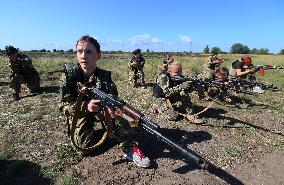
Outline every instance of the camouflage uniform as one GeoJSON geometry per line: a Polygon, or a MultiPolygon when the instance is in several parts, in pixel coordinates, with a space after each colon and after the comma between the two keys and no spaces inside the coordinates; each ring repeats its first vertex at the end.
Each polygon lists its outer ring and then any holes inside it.
{"type": "Polygon", "coordinates": [[[32,60],[26,55],[21,53],[18,53],[16,58],[13,62],[11,59],[9,65],[12,71],[11,75],[10,76],[10,86],[13,90],[13,96],[19,96],[21,88],[21,84],[26,83],[27,83],[27,87],[29,88],[31,93],[36,93],[39,91],[40,85],[40,79],[39,75],[36,70],[33,66],[32,64],[32,60]]]}
{"type": "Polygon", "coordinates": [[[134,85],[136,88],[139,85],[145,85],[144,74],[143,67],[144,69],[145,59],[141,56],[139,57],[134,57],[129,61],[128,65],[130,70],[129,73],[129,79],[134,85]]]}
{"type": "Polygon", "coordinates": [[[216,68],[220,65],[216,64],[214,64],[212,63],[219,60],[217,56],[215,55],[211,56],[209,56],[207,61],[204,63],[203,68],[204,66],[204,71],[198,75],[199,77],[207,79],[210,78],[214,77],[214,75],[216,68]]]}
{"type": "Polygon", "coordinates": [[[153,98],[154,96],[153,111],[156,112],[163,113],[168,116],[168,119],[172,121],[176,121],[178,118],[178,114],[177,112],[185,114],[190,113],[192,112],[191,107],[192,105],[190,95],[189,97],[190,85],[186,82],[181,83],[179,82],[172,82],[168,73],[161,73],[157,78],[157,83],[153,88],[153,98]]]}
{"type": "MultiPolygon", "coordinates": [[[[109,94],[116,96],[118,95],[118,92],[116,86],[111,78],[111,72],[98,68],[97,67],[93,74],[89,79],[85,78],[78,63],[71,63],[65,65],[65,72],[62,76],[60,82],[60,97],[61,101],[60,105],[60,109],[65,115],[69,132],[72,123],[72,119],[74,114],[74,106],[76,102],[78,95],[77,83],[80,82],[87,87],[95,87],[109,94]]],[[[103,109],[99,112],[89,112],[87,109],[87,105],[91,98],[85,94],[83,97],[83,102],[80,111],[78,120],[76,125],[76,129],[74,134],[74,138],[77,146],[84,149],[92,146],[98,138],[97,139],[96,135],[99,131],[94,128],[101,124],[101,125],[105,126],[105,117],[103,109]]],[[[132,140],[131,135],[131,129],[128,123],[120,119],[116,119],[114,123],[115,123],[116,136],[123,141],[128,141],[132,140]]],[[[83,156],[89,153],[82,152],[83,156]]]]}
{"type": "MultiPolygon", "coordinates": [[[[209,99],[209,97],[212,98],[217,98],[221,101],[225,101],[226,103],[231,104],[232,102],[232,100],[228,94],[228,90],[226,89],[222,89],[215,87],[210,87],[207,89],[207,93],[206,93],[208,97],[209,99]]],[[[224,83],[223,80],[222,83],[224,83]]]]}
{"type": "MultiPolygon", "coordinates": [[[[241,57],[240,59],[239,59],[232,63],[232,70],[231,72],[232,76],[238,77],[236,71],[238,69],[240,69],[242,73],[243,72],[249,70],[254,66],[252,64],[248,65],[243,64],[241,57]]],[[[253,82],[257,80],[256,79],[255,72],[253,73],[249,73],[245,75],[239,76],[239,78],[244,79],[248,79],[248,80],[253,82]]]]}

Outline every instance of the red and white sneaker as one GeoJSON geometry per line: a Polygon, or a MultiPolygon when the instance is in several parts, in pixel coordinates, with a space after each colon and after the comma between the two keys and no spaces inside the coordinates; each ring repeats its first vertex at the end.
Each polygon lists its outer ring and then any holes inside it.
{"type": "Polygon", "coordinates": [[[124,155],[125,158],[129,160],[132,160],[137,166],[145,168],[149,167],[151,163],[149,158],[145,156],[143,152],[141,150],[137,145],[134,145],[130,146],[130,147],[126,149],[126,153],[124,155]]]}

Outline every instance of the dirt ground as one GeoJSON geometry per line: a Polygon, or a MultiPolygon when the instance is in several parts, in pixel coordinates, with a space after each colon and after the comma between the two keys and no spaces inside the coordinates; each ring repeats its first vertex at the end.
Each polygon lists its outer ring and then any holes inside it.
{"type": "MultiPolygon", "coordinates": [[[[176,184],[216,185],[221,184],[264,184],[279,185],[284,184],[284,161],[283,142],[284,120],[283,113],[264,102],[254,101],[247,101],[247,105],[242,107],[230,106],[224,106],[214,102],[207,112],[200,114],[206,124],[198,125],[192,124],[182,117],[178,122],[167,121],[164,115],[150,113],[150,107],[142,104],[151,105],[151,89],[150,85],[145,89],[135,89],[128,87],[119,89],[120,93],[124,95],[124,99],[160,125],[159,132],[168,137],[178,142],[183,135],[187,136],[186,147],[192,150],[214,165],[207,170],[200,169],[190,160],[186,160],[176,151],[164,144],[151,135],[138,128],[137,140],[141,144],[141,148],[152,161],[152,165],[148,169],[140,168],[123,158],[123,151],[116,140],[110,139],[104,147],[87,157],[82,157],[72,147],[70,140],[67,136],[63,116],[58,110],[58,101],[59,93],[58,80],[61,72],[43,73],[42,78],[47,80],[42,85],[42,94],[31,97],[23,86],[22,99],[17,102],[10,102],[10,95],[11,91],[8,86],[7,76],[1,77],[0,89],[1,93],[0,104],[0,184],[111,184],[161,184],[165,185],[176,184]],[[126,96],[134,92],[134,96],[126,96]]],[[[283,92],[262,94],[263,98],[278,97],[278,101],[283,100],[283,92]]],[[[195,110],[199,111],[207,106],[209,102],[194,102],[195,110]]]]}

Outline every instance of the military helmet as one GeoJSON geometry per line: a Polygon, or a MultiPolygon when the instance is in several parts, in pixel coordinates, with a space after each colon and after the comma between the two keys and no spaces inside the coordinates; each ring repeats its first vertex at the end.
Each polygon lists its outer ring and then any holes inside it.
{"type": "Polygon", "coordinates": [[[19,50],[14,47],[10,45],[9,46],[5,46],[6,53],[9,57],[11,54],[17,53],[15,52],[19,52],[17,51],[19,50]]]}
{"type": "Polygon", "coordinates": [[[140,53],[141,53],[141,49],[137,49],[133,51],[132,54],[135,54],[133,55],[140,53]]]}

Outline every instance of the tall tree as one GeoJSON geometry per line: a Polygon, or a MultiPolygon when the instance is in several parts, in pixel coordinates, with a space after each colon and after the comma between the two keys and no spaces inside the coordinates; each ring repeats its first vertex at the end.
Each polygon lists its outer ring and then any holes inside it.
{"type": "Polygon", "coordinates": [[[247,54],[251,51],[250,50],[248,47],[248,46],[240,44],[242,43],[237,43],[233,45],[232,46],[230,51],[231,53],[242,54],[247,54]]]}
{"type": "Polygon", "coordinates": [[[212,47],[211,49],[211,53],[222,53],[222,50],[218,47],[212,47]]]}
{"type": "Polygon", "coordinates": [[[259,50],[259,54],[260,54],[264,55],[269,54],[269,50],[266,48],[260,48],[259,50]]]}
{"type": "Polygon", "coordinates": [[[208,54],[210,51],[209,47],[208,46],[207,44],[203,51],[204,54],[208,54]]]}

